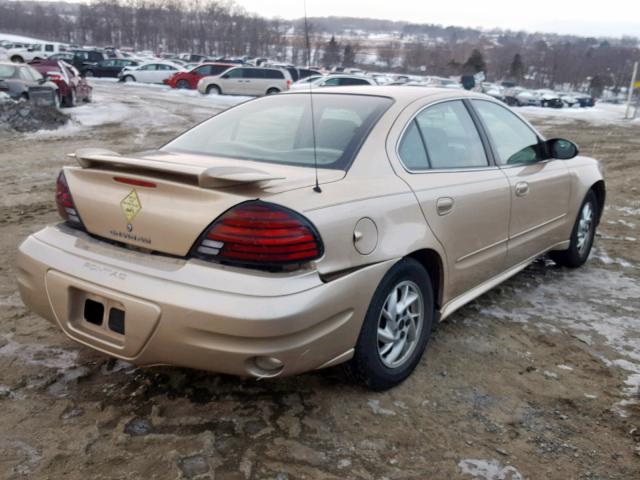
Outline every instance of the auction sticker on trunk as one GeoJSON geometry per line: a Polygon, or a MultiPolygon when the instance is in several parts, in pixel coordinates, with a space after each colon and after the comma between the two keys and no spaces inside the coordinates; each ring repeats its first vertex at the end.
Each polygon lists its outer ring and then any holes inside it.
{"type": "Polygon", "coordinates": [[[132,221],[142,208],[139,198],[135,189],[134,189],[120,202],[122,210],[128,222],[132,221]]]}

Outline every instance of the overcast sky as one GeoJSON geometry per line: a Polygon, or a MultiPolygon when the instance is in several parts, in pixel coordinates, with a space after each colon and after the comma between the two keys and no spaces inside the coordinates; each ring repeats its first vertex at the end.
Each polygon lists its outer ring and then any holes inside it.
{"type": "MultiPolygon", "coordinates": [[[[599,36],[614,36],[631,35],[640,37],[640,0],[440,0],[307,0],[307,12],[309,16],[349,16],[411,21],[417,23],[426,23],[487,28],[496,27],[530,31],[539,31],[599,36]]],[[[235,0],[249,11],[268,17],[299,18],[303,16],[303,0],[235,0]]]]}

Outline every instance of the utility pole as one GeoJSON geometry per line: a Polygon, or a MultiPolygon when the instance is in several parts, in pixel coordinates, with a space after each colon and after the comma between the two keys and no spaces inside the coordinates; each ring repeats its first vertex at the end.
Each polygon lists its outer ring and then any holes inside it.
{"type": "Polygon", "coordinates": [[[628,93],[627,105],[625,115],[625,119],[631,118],[630,115],[631,105],[634,89],[636,85],[636,81],[638,70],[638,64],[637,60],[634,64],[632,76],[630,85],[628,93]]]}

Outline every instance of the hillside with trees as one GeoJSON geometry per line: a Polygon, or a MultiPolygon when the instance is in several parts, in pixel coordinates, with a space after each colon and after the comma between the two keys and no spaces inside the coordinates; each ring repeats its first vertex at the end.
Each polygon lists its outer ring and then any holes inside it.
{"type": "MultiPolygon", "coordinates": [[[[489,30],[373,19],[341,17],[308,18],[312,64],[324,66],[358,66],[364,69],[448,76],[453,76],[484,71],[488,79],[499,81],[507,79],[532,87],[549,87],[565,83],[578,88],[587,85],[617,89],[629,83],[633,61],[640,59],[638,38],[596,38],[542,33],[489,30]]],[[[191,52],[213,55],[263,57],[299,64],[307,63],[304,19],[291,21],[269,19],[248,13],[231,1],[201,0],[101,0],[84,3],[49,2],[0,0],[0,32],[20,34],[78,45],[112,46],[159,52],[191,52]]]]}

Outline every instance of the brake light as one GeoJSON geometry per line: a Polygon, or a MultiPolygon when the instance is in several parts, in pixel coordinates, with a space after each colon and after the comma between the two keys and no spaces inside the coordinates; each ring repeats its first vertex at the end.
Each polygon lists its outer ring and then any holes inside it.
{"type": "Polygon", "coordinates": [[[305,217],[285,207],[261,201],[249,201],[241,204],[229,210],[214,221],[195,247],[194,255],[201,258],[239,265],[270,269],[280,269],[288,265],[298,265],[321,257],[323,253],[323,245],[317,230],[305,217]]]}
{"type": "Polygon", "coordinates": [[[292,81],[288,79],[287,80],[286,85],[287,83],[287,89],[289,89],[291,87],[292,81]]]}
{"type": "Polygon", "coordinates": [[[82,222],[78,214],[63,171],[61,171],[57,179],[56,190],[56,196],[55,196],[57,208],[60,215],[63,219],[74,226],[82,227],[82,222]]]}

